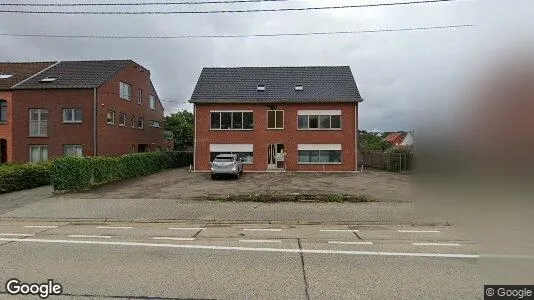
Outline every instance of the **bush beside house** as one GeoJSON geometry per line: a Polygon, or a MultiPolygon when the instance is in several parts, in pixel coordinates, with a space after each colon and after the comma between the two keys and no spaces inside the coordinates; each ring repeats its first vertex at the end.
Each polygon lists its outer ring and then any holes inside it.
{"type": "Polygon", "coordinates": [[[93,186],[116,181],[152,174],[161,170],[187,166],[193,163],[193,153],[172,151],[170,152],[155,152],[130,154],[114,157],[66,157],[57,159],[52,162],[51,173],[52,183],[54,190],[77,191],[88,189],[93,186]]]}
{"type": "Polygon", "coordinates": [[[50,184],[50,167],[52,166],[48,163],[44,163],[40,164],[8,164],[0,166],[0,193],[4,193],[37,187],[50,184]]]}

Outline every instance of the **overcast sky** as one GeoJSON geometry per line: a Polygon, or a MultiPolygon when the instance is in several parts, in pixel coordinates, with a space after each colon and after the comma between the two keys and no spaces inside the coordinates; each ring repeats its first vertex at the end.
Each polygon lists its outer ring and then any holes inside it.
{"type": "MultiPolygon", "coordinates": [[[[162,15],[123,16],[115,15],[36,15],[0,14],[0,32],[5,33],[72,34],[105,35],[208,35],[388,29],[465,24],[476,24],[475,28],[445,29],[428,31],[377,33],[325,36],[216,39],[132,40],[60,39],[0,37],[0,61],[34,61],[100,59],[132,59],[151,70],[152,78],[167,113],[193,108],[185,102],[189,99],[202,68],[208,66],[289,66],[312,65],[350,65],[364,101],[360,107],[360,128],[368,130],[406,130],[414,127],[413,113],[423,108],[436,109],[448,101],[459,103],[462,99],[451,99],[451,90],[466,78],[474,75],[473,68],[481,67],[474,62],[486,57],[490,58],[493,51],[511,32],[519,40],[532,37],[534,2],[530,0],[461,0],[454,2],[383,7],[297,12],[272,12],[237,14],[162,15]]],[[[186,6],[155,6],[140,8],[124,8],[102,7],[91,9],[110,10],[197,10],[299,7],[352,4],[401,2],[388,0],[378,1],[353,0],[325,1],[296,1],[281,3],[260,3],[186,6]]],[[[63,1],[32,0],[32,3],[60,2],[69,3],[75,0],[63,1]]],[[[121,2],[108,0],[94,0],[90,2],[121,2]]],[[[82,7],[75,10],[90,10],[82,7]]]]}

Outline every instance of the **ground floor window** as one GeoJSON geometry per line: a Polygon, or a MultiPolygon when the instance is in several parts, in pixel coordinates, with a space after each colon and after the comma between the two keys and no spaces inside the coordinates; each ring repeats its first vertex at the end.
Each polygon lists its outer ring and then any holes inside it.
{"type": "Polygon", "coordinates": [[[48,147],[45,145],[34,145],[30,146],[30,162],[35,163],[43,162],[48,160],[48,147]]]}
{"type": "Polygon", "coordinates": [[[210,152],[210,161],[213,161],[216,156],[220,154],[235,154],[238,156],[237,157],[241,158],[243,163],[246,164],[252,164],[253,162],[253,152],[230,152],[227,151],[223,152],[210,152]]]}
{"type": "Polygon", "coordinates": [[[80,145],[64,145],[64,155],[67,156],[76,156],[80,157],[83,156],[82,146],[80,145]]]}
{"type": "Polygon", "coordinates": [[[341,144],[298,144],[298,163],[308,164],[341,163],[342,155],[341,148],[341,144]]]}

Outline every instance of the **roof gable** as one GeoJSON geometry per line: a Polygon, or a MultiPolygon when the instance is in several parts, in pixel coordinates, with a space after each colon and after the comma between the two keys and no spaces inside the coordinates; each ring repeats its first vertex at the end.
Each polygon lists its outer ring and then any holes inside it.
{"type": "Polygon", "coordinates": [[[250,67],[228,68],[204,68],[200,76],[191,98],[190,103],[258,103],[281,102],[357,102],[362,100],[349,66],[309,66],[305,67],[250,67]],[[258,86],[265,86],[259,90],[258,86]],[[295,86],[303,86],[298,88],[295,86]]]}

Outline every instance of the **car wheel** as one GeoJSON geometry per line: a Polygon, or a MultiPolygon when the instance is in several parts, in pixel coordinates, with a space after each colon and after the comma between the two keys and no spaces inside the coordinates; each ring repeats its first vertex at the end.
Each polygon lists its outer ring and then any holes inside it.
{"type": "Polygon", "coordinates": [[[239,173],[239,174],[243,174],[243,169],[242,167],[239,173]]]}
{"type": "Polygon", "coordinates": [[[239,179],[240,178],[240,174],[239,171],[236,175],[235,173],[235,179],[239,179]]]}

